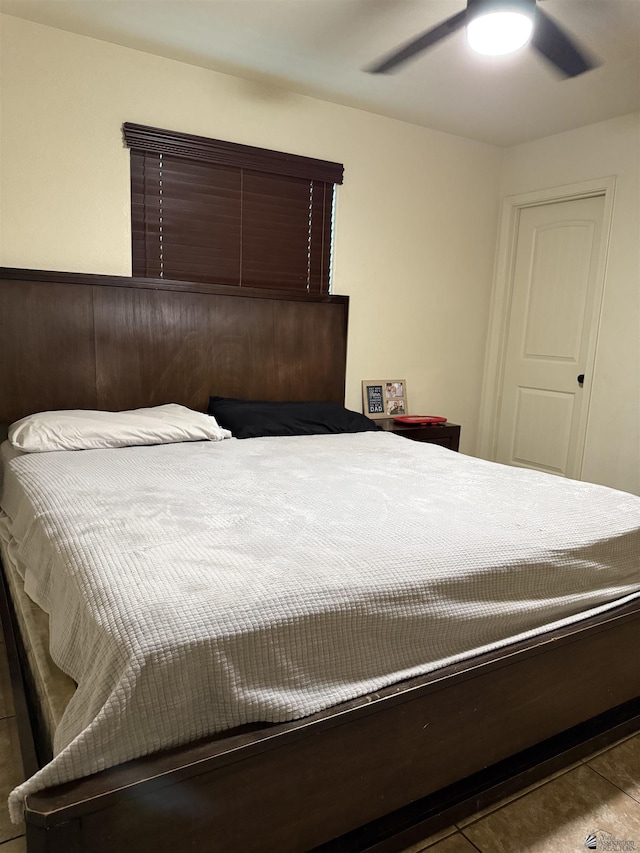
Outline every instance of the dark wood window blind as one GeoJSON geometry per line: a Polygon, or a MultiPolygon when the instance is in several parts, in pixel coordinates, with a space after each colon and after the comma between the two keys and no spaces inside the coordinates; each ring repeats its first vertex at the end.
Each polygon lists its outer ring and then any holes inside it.
{"type": "Polygon", "coordinates": [[[134,276],[185,280],[250,287],[292,290],[316,294],[329,291],[333,204],[335,183],[342,183],[343,168],[340,164],[128,123],[123,126],[126,143],[131,150],[132,250],[134,276]]]}

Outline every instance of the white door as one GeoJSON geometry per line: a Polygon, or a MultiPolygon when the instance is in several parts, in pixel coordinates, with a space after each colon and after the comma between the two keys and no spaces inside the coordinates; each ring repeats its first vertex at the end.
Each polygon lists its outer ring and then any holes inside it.
{"type": "Polygon", "coordinates": [[[512,297],[499,416],[496,461],[536,469],[572,478],[580,478],[590,383],[601,294],[596,293],[600,254],[603,249],[603,224],[604,196],[600,196],[525,207],[520,211],[514,267],[512,297]]]}

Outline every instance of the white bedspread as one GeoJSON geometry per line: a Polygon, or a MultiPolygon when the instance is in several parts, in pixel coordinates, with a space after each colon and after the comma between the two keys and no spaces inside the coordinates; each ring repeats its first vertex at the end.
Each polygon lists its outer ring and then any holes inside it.
{"type": "Polygon", "coordinates": [[[22,455],[7,462],[2,506],[9,517],[28,594],[50,615],[52,657],[79,685],[56,732],[55,759],[11,794],[12,816],[19,816],[27,793],[247,722],[290,720],[477,653],[602,610],[640,594],[640,498],[601,487],[493,464],[387,434],[365,434],[235,440],[120,449],[22,455]]]}

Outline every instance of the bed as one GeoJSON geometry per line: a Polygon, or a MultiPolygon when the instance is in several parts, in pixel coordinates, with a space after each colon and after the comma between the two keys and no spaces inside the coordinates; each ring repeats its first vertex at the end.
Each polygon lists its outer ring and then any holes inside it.
{"type": "MultiPolygon", "coordinates": [[[[409,668],[397,679],[363,681],[357,691],[269,718],[263,708],[255,719],[234,718],[235,727],[122,763],[89,776],[27,793],[25,813],[29,851],[256,850],[399,850],[449,820],[589,747],[639,726],[640,674],[634,650],[640,638],[637,547],[632,523],[618,527],[620,512],[632,517],[638,499],[583,484],[600,506],[610,502],[608,539],[625,558],[626,576],[616,580],[617,591],[587,605],[588,615],[550,613],[548,621],[511,631],[508,640],[480,643],[474,655],[444,655],[435,668],[409,668]]],[[[304,300],[274,292],[241,293],[204,285],[4,269],[0,285],[3,366],[0,421],[8,423],[38,410],[68,408],[122,409],[176,402],[203,412],[209,393],[278,400],[343,400],[348,300],[332,296],[304,300]]],[[[201,444],[198,451],[256,455],[284,467],[286,458],[303,464],[309,445],[328,447],[324,461],[346,449],[352,469],[358,458],[369,494],[382,479],[377,464],[396,469],[393,528],[403,524],[397,509],[410,480],[437,468],[452,487],[438,524],[448,540],[459,523],[456,485],[462,460],[442,448],[424,448],[396,436],[372,434],[284,440],[271,438],[201,444]]],[[[7,641],[21,659],[37,747],[25,739],[26,776],[48,758],[56,713],[41,710],[24,612],[10,567],[4,566],[11,594],[6,610],[14,614],[7,641]]],[[[156,468],[207,471],[205,464],[188,462],[179,446],[154,449],[156,468]]],[[[354,524],[336,548],[352,567],[367,550],[363,541],[349,553],[345,547],[360,525],[354,524]]],[[[589,538],[590,518],[573,517],[573,549],[589,538]]],[[[390,538],[387,567],[402,543],[380,530],[373,550],[378,554],[390,538]]],[[[476,482],[486,475],[492,464],[470,459],[476,482]]],[[[492,518],[497,537],[504,512],[497,505],[492,518]]],[[[516,484],[521,473],[504,468],[503,477],[516,484]]],[[[558,480],[542,478],[552,492],[562,487],[558,480]]],[[[506,551],[516,520],[497,551],[506,551]]],[[[103,459],[104,474],[119,466],[103,459]]]]}

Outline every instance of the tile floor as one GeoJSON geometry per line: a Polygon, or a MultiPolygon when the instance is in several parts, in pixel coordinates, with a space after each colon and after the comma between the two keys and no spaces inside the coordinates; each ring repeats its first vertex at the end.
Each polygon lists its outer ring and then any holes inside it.
{"type": "Polygon", "coordinates": [[[436,835],[407,849],[403,853],[418,853],[425,850],[429,853],[556,853],[584,853],[588,849],[603,850],[640,851],[640,733],[636,733],[611,746],[488,808],[436,835]],[[596,836],[587,847],[589,835],[596,836]]]}
{"type": "MultiPolygon", "coordinates": [[[[640,851],[640,732],[593,755],[432,837],[410,847],[403,853],[417,853],[426,849],[431,853],[561,853],[583,853],[587,849],[640,851]],[[595,835],[595,847],[587,848],[584,842],[588,835],[595,835]]],[[[10,790],[19,782],[20,766],[16,731],[4,644],[0,641],[0,853],[27,853],[23,827],[11,824],[3,804],[10,790]]],[[[278,853],[267,848],[264,853],[278,853]]]]}

